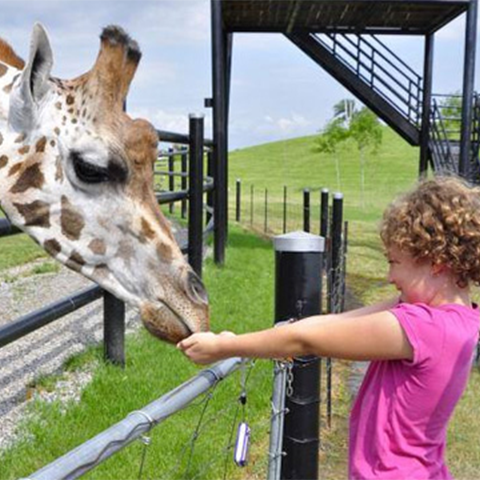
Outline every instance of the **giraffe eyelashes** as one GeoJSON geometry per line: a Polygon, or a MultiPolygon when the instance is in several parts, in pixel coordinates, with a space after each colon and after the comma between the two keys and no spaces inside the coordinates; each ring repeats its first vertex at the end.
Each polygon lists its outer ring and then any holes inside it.
{"type": "Polygon", "coordinates": [[[84,160],[79,152],[74,150],[70,152],[70,157],[76,175],[79,180],[87,184],[96,184],[110,182],[116,182],[121,183],[125,181],[127,176],[126,170],[111,160],[105,168],[91,163],[84,160]]]}

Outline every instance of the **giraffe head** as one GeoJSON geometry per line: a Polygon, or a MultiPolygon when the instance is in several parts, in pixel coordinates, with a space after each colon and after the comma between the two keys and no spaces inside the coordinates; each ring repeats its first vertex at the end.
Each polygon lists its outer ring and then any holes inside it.
{"type": "Polygon", "coordinates": [[[120,27],[112,26],[103,29],[99,54],[91,70],[77,78],[65,81],[51,77],[53,57],[49,39],[43,27],[37,23],[33,30],[29,60],[24,64],[4,41],[0,42],[0,170],[1,205],[12,222],[24,230],[60,262],[90,278],[121,299],[139,308],[145,325],[153,335],[170,342],[176,342],[192,333],[208,329],[208,300],[202,283],[186,262],[157,203],[153,189],[153,164],[157,157],[158,138],[154,127],[145,120],[130,118],[123,110],[124,101],[141,56],[138,46],[120,27]]]}

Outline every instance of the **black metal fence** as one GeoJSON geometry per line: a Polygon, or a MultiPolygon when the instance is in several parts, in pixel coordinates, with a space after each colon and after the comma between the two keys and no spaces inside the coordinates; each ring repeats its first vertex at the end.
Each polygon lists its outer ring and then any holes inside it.
{"type": "MultiPolygon", "coordinates": [[[[321,313],[338,313],[344,310],[346,294],[346,266],[348,234],[348,223],[343,218],[343,194],[339,193],[330,194],[329,189],[320,189],[312,193],[309,189],[294,189],[284,185],[281,192],[275,194],[267,189],[249,185],[245,189],[238,178],[235,185],[236,199],[233,203],[235,210],[234,218],[243,225],[267,236],[272,236],[297,230],[318,234],[325,239],[325,248],[322,277],[327,289],[324,289],[321,313]]],[[[331,426],[332,410],[332,360],[327,358],[320,362],[321,382],[325,384],[322,391],[323,401],[320,401],[321,407],[325,404],[326,425],[331,426]],[[324,371],[321,364],[325,364],[324,371]]]]}
{"type": "MultiPolygon", "coordinates": [[[[168,204],[172,205],[176,202],[181,202],[182,212],[186,212],[188,207],[188,240],[181,243],[181,250],[188,255],[189,262],[197,274],[201,276],[203,245],[204,237],[213,230],[213,210],[207,206],[209,214],[207,228],[203,229],[203,196],[206,191],[210,199],[214,187],[212,178],[203,176],[203,160],[206,147],[212,147],[212,142],[203,138],[203,116],[190,115],[189,124],[189,134],[185,135],[163,131],[157,131],[161,142],[169,142],[177,145],[166,152],[160,152],[159,162],[160,166],[165,159],[170,159],[181,158],[182,170],[180,174],[182,189],[174,191],[173,187],[166,192],[157,185],[156,194],[159,204],[168,204]]],[[[115,364],[123,366],[125,362],[124,338],[125,332],[125,304],[98,286],[92,286],[48,305],[0,327],[0,348],[46,325],[103,297],[104,345],[105,359],[115,364]]],[[[15,235],[23,232],[5,219],[0,219],[0,237],[15,235]]],[[[176,174],[171,171],[164,172],[158,171],[155,176],[157,179],[165,175],[170,179],[174,179],[176,174]]],[[[207,156],[211,158],[211,152],[207,149],[207,156]]],[[[169,181],[169,185],[174,186],[174,182],[169,181]]]]}

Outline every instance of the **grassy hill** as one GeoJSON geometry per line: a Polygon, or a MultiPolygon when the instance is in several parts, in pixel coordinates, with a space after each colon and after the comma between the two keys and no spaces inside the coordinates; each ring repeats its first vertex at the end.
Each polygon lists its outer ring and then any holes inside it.
{"type": "Polygon", "coordinates": [[[366,221],[378,219],[386,205],[400,192],[410,187],[417,180],[419,151],[417,147],[412,147],[388,127],[384,127],[382,144],[376,154],[366,153],[364,168],[364,187],[362,195],[362,176],[359,153],[355,144],[350,141],[339,147],[337,163],[332,155],[315,152],[315,136],[304,137],[261,145],[231,152],[229,164],[230,189],[233,201],[234,183],[238,177],[244,184],[244,198],[248,195],[249,185],[254,184],[256,190],[269,189],[269,197],[281,199],[283,185],[287,185],[292,193],[296,192],[300,203],[300,191],[304,188],[309,188],[313,193],[323,188],[343,192],[345,196],[345,212],[348,219],[366,221]]]}

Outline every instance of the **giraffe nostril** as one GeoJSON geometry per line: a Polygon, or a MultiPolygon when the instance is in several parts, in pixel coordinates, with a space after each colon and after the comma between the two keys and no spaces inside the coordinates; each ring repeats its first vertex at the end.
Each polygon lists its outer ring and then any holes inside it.
{"type": "Polygon", "coordinates": [[[188,295],[194,302],[204,304],[208,304],[208,298],[206,290],[200,278],[192,271],[190,271],[187,276],[186,284],[186,291],[188,295]]]}

